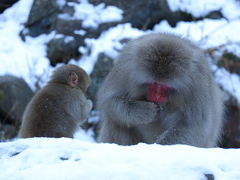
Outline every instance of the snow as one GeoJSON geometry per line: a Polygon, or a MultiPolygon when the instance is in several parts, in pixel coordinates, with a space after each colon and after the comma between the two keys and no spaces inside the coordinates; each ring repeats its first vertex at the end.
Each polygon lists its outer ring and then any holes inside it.
{"type": "Polygon", "coordinates": [[[204,20],[196,22],[181,22],[177,23],[176,27],[172,28],[167,22],[168,21],[164,21],[154,26],[154,31],[161,31],[170,32],[181,35],[181,36],[186,37],[196,42],[203,48],[217,47],[227,43],[229,42],[234,43],[238,43],[240,42],[239,31],[240,23],[240,19],[238,20],[234,20],[230,22],[224,19],[217,20],[209,19],[204,19],[204,20]]]}
{"type": "Polygon", "coordinates": [[[68,43],[74,40],[75,39],[71,36],[65,36],[64,41],[66,43],[68,43]]]}
{"type": "Polygon", "coordinates": [[[234,43],[234,44],[230,42],[227,46],[226,49],[227,51],[232,53],[240,57],[240,42],[236,43],[234,43]]]}
{"type": "Polygon", "coordinates": [[[79,35],[84,36],[86,33],[86,31],[82,30],[75,30],[74,33],[79,35]]]}
{"type": "Polygon", "coordinates": [[[144,144],[140,144],[132,146],[121,146],[113,144],[101,144],[85,142],[66,138],[33,138],[31,139],[20,139],[12,142],[0,143],[0,179],[17,180],[30,180],[34,179],[38,180],[73,180],[77,179],[96,180],[96,179],[103,180],[111,179],[118,180],[130,180],[139,179],[143,180],[152,179],[172,179],[197,180],[206,179],[205,174],[212,174],[216,180],[236,180],[240,179],[240,149],[225,149],[215,148],[209,149],[199,148],[183,145],[164,146],[155,144],[151,145],[144,144]]]}
{"type": "MultiPolygon", "coordinates": [[[[91,128],[87,130],[86,131],[80,128],[79,129],[76,133],[75,131],[74,138],[75,139],[88,142],[96,142],[95,137],[94,139],[95,134],[92,128],[91,128]]],[[[89,118],[88,123],[89,121],[89,123],[93,120],[91,119],[96,120],[96,118],[89,118]]]]}
{"type": "MultiPolygon", "coordinates": [[[[88,28],[97,28],[99,24],[110,22],[120,21],[122,19],[122,15],[123,11],[120,9],[116,7],[112,6],[107,6],[103,3],[98,4],[100,5],[94,6],[86,1],[87,0],[82,0],[80,1],[81,3],[80,4],[72,2],[69,2],[68,4],[69,6],[73,6],[75,10],[74,16],[70,18],[76,19],[83,20],[82,25],[83,27],[88,28]]],[[[70,17],[65,17],[68,18],[70,17]]]]}
{"type": "Polygon", "coordinates": [[[80,52],[84,54],[79,63],[79,65],[85,69],[88,73],[92,72],[93,68],[98,56],[100,53],[104,53],[110,57],[114,59],[116,58],[120,50],[122,49],[123,45],[120,41],[124,39],[130,39],[138,37],[144,34],[144,32],[135,28],[132,27],[130,23],[125,23],[127,24],[120,24],[114,27],[113,27],[106,31],[102,33],[98,39],[91,38],[87,38],[85,39],[86,47],[80,47],[80,52]],[[89,51],[87,50],[90,49],[91,53],[90,55],[86,54],[85,52],[89,51]],[[89,62],[93,62],[90,65],[89,62]]]}
{"type": "Polygon", "coordinates": [[[223,16],[229,20],[235,19],[240,17],[240,10],[239,12],[240,6],[240,2],[239,2],[235,0],[202,0],[198,2],[197,2],[194,0],[168,0],[168,3],[171,10],[174,11],[180,10],[191,14],[195,17],[201,17],[205,16],[211,12],[212,11],[216,11],[220,10],[220,11],[223,15],[223,16]]]}
{"type": "Polygon", "coordinates": [[[1,66],[0,75],[11,74],[20,77],[24,78],[30,86],[34,89],[34,84],[38,81],[40,76],[43,80],[49,72],[49,61],[46,57],[46,48],[45,43],[49,40],[49,36],[45,35],[42,35],[36,38],[32,38],[28,37],[24,43],[19,36],[20,31],[23,29],[23,24],[26,22],[33,0],[22,0],[17,3],[11,8],[7,9],[4,13],[0,15],[0,38],[1,42],[0,49],[0,54],[1,66]]]}
{"type": "Polygon", "coordinates": [[[228,92],[231,94],[233,94],[239,101],[240,99],[240,79],[238,75],[233,73],[233,74],[230,73],[223,68],[218,68],[215,66],[214,66],[215,71],[214,75],[215,73],[216,80],[221,86],[223,88],[228,92]]]}
{"type": "Polygon", "coordinates": [[[57,2],[60,8],[61,6],[61,8],[66,4],[66,0],[57,0],[57,2]]]}

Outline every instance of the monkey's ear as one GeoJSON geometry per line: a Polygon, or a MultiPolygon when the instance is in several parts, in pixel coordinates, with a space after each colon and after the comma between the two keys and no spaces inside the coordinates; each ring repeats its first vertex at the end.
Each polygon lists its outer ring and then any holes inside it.
{"type": "Polygon", "coordinates": [[[79,78],[77,74],[75,72],[71,72],[69,76],[69,81],[68,82],[71,87],[77,87],[78,85],[79,78]]]}

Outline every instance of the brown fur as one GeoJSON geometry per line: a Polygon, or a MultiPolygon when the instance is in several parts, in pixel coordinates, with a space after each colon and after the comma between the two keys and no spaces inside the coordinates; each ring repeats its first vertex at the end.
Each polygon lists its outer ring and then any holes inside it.
{"type": "Polygon", "coordinates": [[[30,102],[27,107],[24,113],[21,127],[19,133],[19,138],[40,137],[71,137],[72,139],[74,133],[79,126],[82,121],[86,120],[89,113],[92,107],[92,104],[90,100],[87,100],[84,94],[88,87],[90,83],[90,78],[84,70],[77,66],[73,65],[64,65],[56,70],[53,74],[50,81],[48,83],[43,89],[39,90],[30,102]]]}

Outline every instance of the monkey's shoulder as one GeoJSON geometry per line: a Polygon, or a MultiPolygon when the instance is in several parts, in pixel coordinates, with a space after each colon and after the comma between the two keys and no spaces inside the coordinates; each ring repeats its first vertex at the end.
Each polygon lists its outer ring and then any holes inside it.
{"type": "Polygon", "coordinates": [[[61,103],[67,103],[70,101],[74,101],[78,100],[83,97],[85,97],[84,93],[79,89],[75,88],[61,86],[53,85],[55,86],[49,85],[47,85],[36,93],[32,100],[33,102],[37,102],[39,104],[56,104],[54,105],[61,103]]]}

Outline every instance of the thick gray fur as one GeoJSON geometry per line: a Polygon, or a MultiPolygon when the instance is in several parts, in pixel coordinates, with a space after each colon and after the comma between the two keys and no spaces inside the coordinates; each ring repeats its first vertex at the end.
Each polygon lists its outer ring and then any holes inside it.
{"type": "Polygon", "coordinates": [[[185,144],[200,147],[212,147],[216,146],[220,138],[223,124],[223,102],[220,90],[214,80],[208,64],[202,51],[189,41],[171,34],[158,33],[143,36],[135,40],[130,41],[122,51],[116,63],[111,71],[106,78],[98,93],[98,109],[100,113],[101,124],[99,141],[107,143],[115,143],[123,145],[132,145],[141,142],[148,143],[171,144],[185,144]],[[162,82],[171,88],[169,99],[165,104],[158,104],[148,101],[146,97],[147,93],[146,83],[151,83],[157,81],[162,82]]]}

